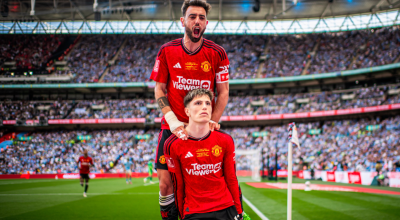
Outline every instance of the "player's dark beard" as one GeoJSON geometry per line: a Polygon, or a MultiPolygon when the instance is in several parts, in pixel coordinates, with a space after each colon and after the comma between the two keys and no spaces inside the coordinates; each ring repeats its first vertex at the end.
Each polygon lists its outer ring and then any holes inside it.
{"type": "Polygon", "coordinates": [[[193,43],[197,43],[199,40],[200,42],[200,40],[203,35],[205,31],[205,29],[203,29],[200,33],[200,34],[199,38],[197,38],[193,37],[192,33],[193,33],[192,29],[188,27],[185,27],[185,30],[186,34],[193,43]]]}

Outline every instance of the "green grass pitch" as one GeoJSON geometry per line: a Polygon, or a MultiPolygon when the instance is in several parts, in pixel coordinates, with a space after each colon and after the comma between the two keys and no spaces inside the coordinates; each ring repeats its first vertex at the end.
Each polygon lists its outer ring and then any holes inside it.
{"type": "MultiPolygon", "coordinates": [[[[79,184],[79,180],[49,180],[19,179],[17,180],[0,180],[0,219],[40,219],[65,220],[80,219],[121,219],[156,220],[160,219],[158,200],[158,184],[144,185],[142,179],[133,179],[133,185],[126,185],[125,179],[91,179],[87,198],[83,198],[83,189],[79,184]]],[[[293,190],[293,220],[320,219],[383,219],[387,220],[394,219],[400,219],[400,196],[390,195],[383,195],[349,192],[336,192],[314,191],[309,192],[293,190]]],[[[241,186],[244,196],[264,214],[270,220],[286,219],[286,190],[278,189],[259,189],[249,186],[242,182],[241,186]]],[[[261,219],[245,204],[245,211],[255,220],[261,219]]],[[[383,188],[389,190],[400,191],[400,189],[383,188]]],[[[295,182],[302,182],[302,180],[295,180],[295,182]]],[[[316,183],[324,184],[317,180],[316,183]]]]}

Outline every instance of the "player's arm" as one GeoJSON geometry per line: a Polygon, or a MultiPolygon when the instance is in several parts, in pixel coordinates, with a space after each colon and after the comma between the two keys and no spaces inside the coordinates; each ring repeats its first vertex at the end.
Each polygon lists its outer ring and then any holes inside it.
{"type": "Polygon", "coordinates": [[[218,96],[211,119],[213,122],[210,123],[210,127],[213,132],[214,128],[218,130],[220,129],[220,124],[218,124],[219,121],[221,117],[228,102],[229,98],[229,83],[227,82],[223,83],[218,83],[217,82],[216,87],[218,94],[218,96]]]}
{"type": "Polygon", "coordinates": [[[176,202],[178,209],[179,210],[181,219],[183,218],[184,204],[184,191],[185,185],[183,180],[183,176],[181,168],[180,160],[175,156],[174,159],[175,162],[176,160],[175,176],[176,186],[174,190],[176,194],[176,202]]]}
{"type": "Polygon", "coordinates": [[[90,160],[90,167],[94,167],[94,163],[92,157],[90,160]]]}
{"type": "Polygon", "coordinates": [[[78,158],[77,162],[76,160],[76,164],[78,168],[79,170],[80,168],[80,158],[78,158]]]}
{"type": "Polygon", "coordinates": [[[178,120],[178,119],[175,114],[171,109],[170,105],[166,96],[166,93],[167,87],[166,83],[156,82],[155,91],[155,97],[158,104],[169,126],[172,133],[173,133],[179,138],[183,140],[187,140],[188,136],[187,132],[184,128],[184,123],[178,120]]]}
{"type": "Polygon", "coordinates": [[[236,175],[235,154],[235,148],[233,140],[231,138],[227,140],[230,143],[227,143],[226,153],[224,156],[223,166],[224,168],[224,175],[225,181],[231,194],[234,201],[235,206],[237,210],[238,214],[242,214],[242,207],[240,199],[240,191],[238,181],[236,175]]]}
{"type": "Polygon", "coordinates": [[[175,198],[175,203],[179,212],[180,219],[183,219],[184,203],[184,187],[183,175],[181,169],[181,164],[178,155],[176,154],[176,150],[174,150],[174,145],[170,146],[164,146],[164,154],[165,154],[168,166],[168,171],[170,172],[172,183],[173,181],[175,198]],[[170,150],[168,151],[165,149],[169,148],[170,150]],[[169,152],[170,154],[167,153],[169,152]]]}

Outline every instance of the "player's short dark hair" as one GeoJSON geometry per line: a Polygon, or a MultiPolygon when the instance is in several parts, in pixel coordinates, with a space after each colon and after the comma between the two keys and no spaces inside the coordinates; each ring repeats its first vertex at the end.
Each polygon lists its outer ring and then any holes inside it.
{"type": "Polygon", "coordinates": [[[190,5],[191,6],[196,6],[203,7],[205,9],[206,13],[207,16],[210,10],[211,12],[212,6],[205,0],[184,0],[183,4],[181,8],[181,10],[184,17],[186,14],[186,12],[190,5]]]}
{"type": "Polygon", "coordinates": [[[209,100],[212,101],[214,96],[213,92],[209,90],[201,88],[197,89],[195,89],[190,91],[184,98],[184,106],[187,107],[192,100],[197,97],[207,96],[211,99],[209,100]]]}

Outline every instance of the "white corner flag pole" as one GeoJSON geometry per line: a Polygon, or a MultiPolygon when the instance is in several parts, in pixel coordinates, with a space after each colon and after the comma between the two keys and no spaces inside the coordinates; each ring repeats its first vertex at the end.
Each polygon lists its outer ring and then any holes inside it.
{"type": "Polygon", "coordinates": [[[292,218],[292,143],[293,142],[289,141],[288,146],[288,179],[287,198],[287,220],[291,220],[292,218]]]}
{"type": "Polygon", "coordinates": [[[287,198],[287,220],[291,220],[292,218],[292,159],[293,151],[292,153],[293,148],[293,144],[299,147],[300,147],[297,131],[297,129],[295,124],[294,122],[289,125],[289,133],[288,154],[288,179],[287,198]]]}

